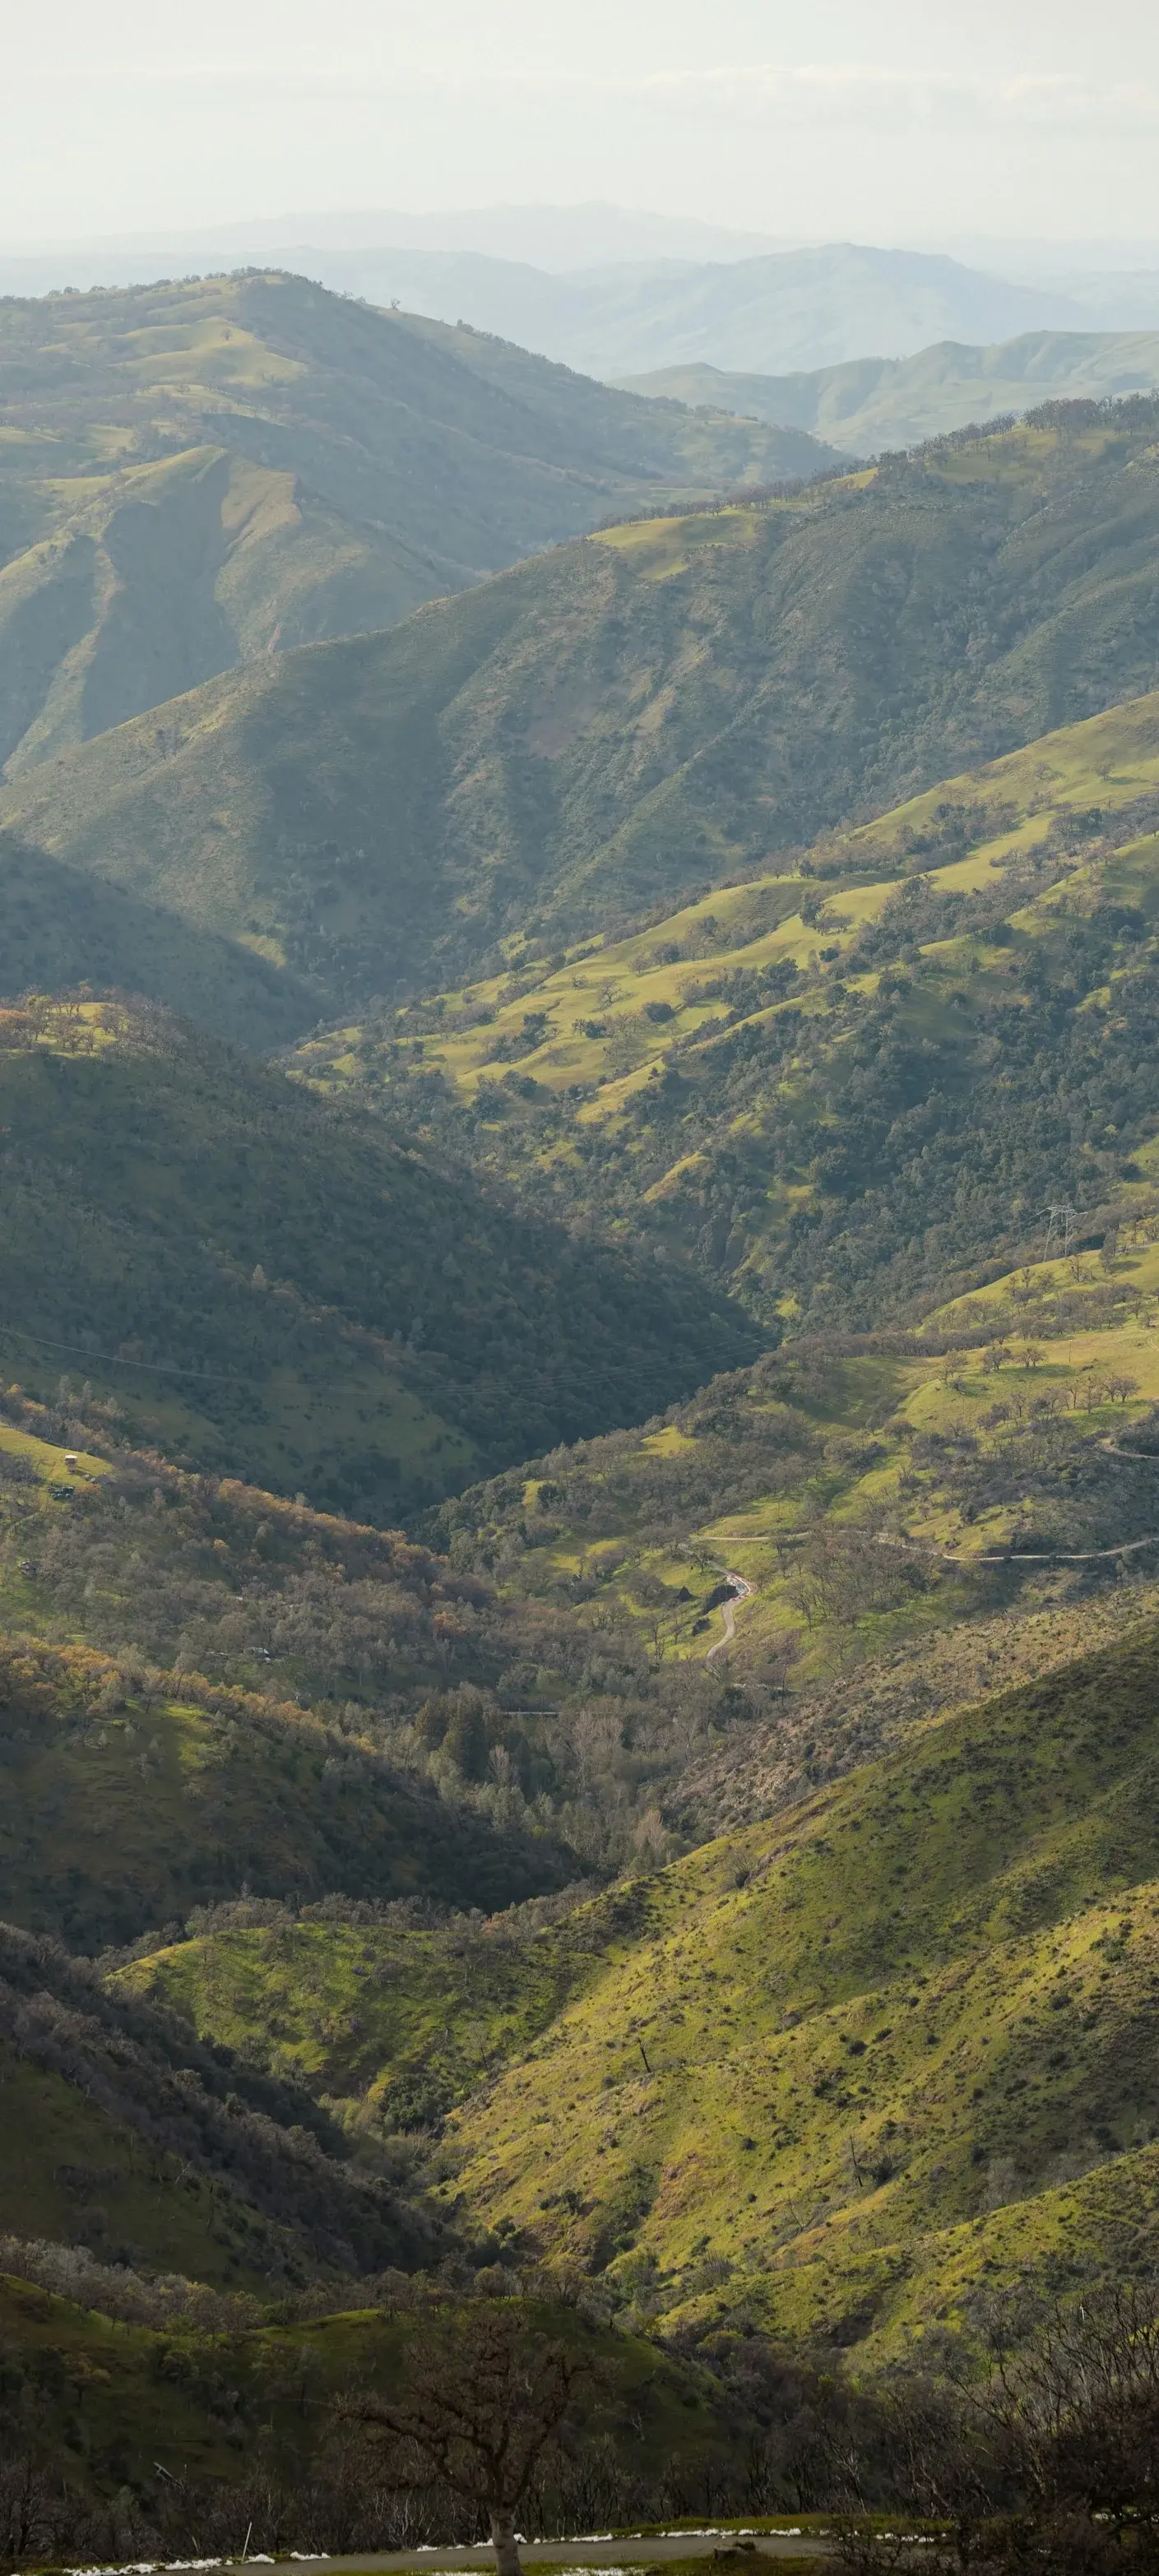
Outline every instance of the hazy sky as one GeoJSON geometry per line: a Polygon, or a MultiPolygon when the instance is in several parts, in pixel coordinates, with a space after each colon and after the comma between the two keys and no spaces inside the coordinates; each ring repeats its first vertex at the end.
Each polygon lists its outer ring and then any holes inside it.
{"type": "Polygon", "coordinates": [[[610,199],[783,235],[909,242],[962,233],[1159,237],[1159,8],[1143,0],[819,0],[479,0],[200,0],[196,10],[126,0],[6,0],[0,113],[0,240],[10,245],[56,235],[211,223],[299,210],[610,199]]]}

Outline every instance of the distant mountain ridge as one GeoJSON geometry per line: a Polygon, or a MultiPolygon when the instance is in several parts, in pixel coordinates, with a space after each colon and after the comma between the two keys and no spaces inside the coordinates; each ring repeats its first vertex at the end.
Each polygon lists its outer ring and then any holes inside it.
{"type": "Polygon", "coordinates": [[[1159,328],[1159,273],[1150,267],[1123,274],[1083,268],[1037,275],[1028,245],[974,243],[961,255],[859,243],[794,243],[611,208],[503,207],[443,216],[295,217],[203,233],[0,255],[0,292],[28,295],[64,287],[117,286],[245,263],[272,265],[381,306],[397,302],[454,324],[458,319],[613,381],[661,365],[708,363],[727,370],[782,372],[869,357],[901,357],[944,337],[988,344],[1031,329],[1126,330],[1159,328]]]}
{"type": "Polygon", "coordinates": [[[886,447],[909,446],[975,422],[983,425],[999,414],[1023,413],[1049,399],[1103,398],[1159,387],[1159,330],[1142,332],[1033,332],[993,346],[971,346],[949,339],[902,359],[860,359],[833,367],[778,376],[732,373],[703,364],[668,367],[622,380],[625,390],[789,424],[822,435],[854,454],[871,455],[886,447]]]}
{"type": "Polygon", "coordinates": [[[167,273],[187,275],[247,263],[301,266],[290,254],[305,244],[327,252],[378,248],[476,252],[493,259],[533,263],[544,270],[561,273],[627,261],[742,258],[794,245],[760,231],[739,231],[690,216],[671,216],[594,201],[580,205],[514,204],[419,213],[400,208],[354,212],[293,211],[274,217],[181,230],[46,241],[0,251],[0,294],[38,295],[66,288],[143,283],[167,273]]]}
{"type": "Polygon", "coordinates": [[[0,305],[0,759],[17,770],[161,703],[220,671],[286,646],[390,625],[433,596],[461,590],[520,557],[650,501],[817,469],[833,453],[804,435],[651,407],[497,342],[357,306],[299,278],[256,274],[0,305]]]}
{"type": "Polygon", "coordinates": [[[868,355],[901,357],[944,337],[996,341],[1030,329],[1089,327],[1090,309],[1054,288],[1013,284],[940,255],[838,243],[726,260],[641,260],[557,276],[524,261],[498,260],[478,252],[397,247],[351,250],[297,246],[294,259],[332,287],[384,305],[392,300],[517,341],[610,382],[663,365],[709,362],[721,368],[783,372],[838,363],[868,355]]]}

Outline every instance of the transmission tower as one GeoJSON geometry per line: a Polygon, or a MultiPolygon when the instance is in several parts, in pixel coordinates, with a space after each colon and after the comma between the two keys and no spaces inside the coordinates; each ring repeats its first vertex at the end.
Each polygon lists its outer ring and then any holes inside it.
{"type": "Polygon", "coordinates": [[[1050,1204],[1048,1211],[1048,1224],[1043,1255],[1044,1260],[1050,1259],[1052,1246],[1057,1234],[1061,1253],[1064,1258],[1069,1254],[1073,1236],[1077,1223],[1077,1213],[1068,1202],[1050,1204]]]}

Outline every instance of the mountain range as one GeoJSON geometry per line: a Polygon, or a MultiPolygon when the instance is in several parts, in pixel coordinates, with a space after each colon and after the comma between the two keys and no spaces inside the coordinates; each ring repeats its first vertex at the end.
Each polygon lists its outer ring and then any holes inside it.
{"type": "MultiPolygon", "coordinates": [[[[826,366],[870,355],[899,359],[945,337],[991,343],[1034,329],[1091,330],[1101,318],[1097,309],[1049,286],[1019,285],[938,254],[838,243],[715,260],[630,261],[564,275],[476,251],[403,248],[343,249],[298,245],[293,264],[335,289],[382,306],[393,301],[511,339],[589,374],[614,381],[655,367],[706,362],[725,370],[777,372],[826,366]]],[[[1115,323],[1159,327],[1159,287],[1151,280],[1140,283],[1135,310],[1115,323]]]]}
{"type": "Polygon", "coordinates": [[[1159,510],[1153,402],[1105,419],[1077,417],[934,450],[754,506],[638,521],[536,557],[383,633],[270,656],[20,775],[0,798],[0,857],[16,892],[7,986],[84,972],[55,888],[84,881],[90,917],[151,925],[164,1002],[228,1036],[246,1036],[249,987],[286,1032],[486,973],[516,976],[650,910],[659,919],[721,881],[758,875],[771,858],[1156,683],[1159,669],[1153,558],[1159,510]]]}
{"type": "Polygon", "coordinates": [[[0,764],[19,769],[180,693],[218,671],[297,643],[391,624],[433,596],[465,589],[511,561],[646,501],[819,469],[835,452],[799,433],[646,405],[472,333],[372,311],[289,276],[259,274],[0,305],[0,764]]]}
{"type": "Polygon", "coordinates": [[[1159,1375],[1159,399],[1063,399],[1075,355],[1049,338],[827,392],[844,419],[1021,368],[1046,396],[1013,425],[937,428],[913,453],[780,474],[791,429],[602,387],[479,331],[380,311],[268,273],[6,306],[9,772],[0,803],[5,932],[0,1017],[0,2077],[1,2480],[20,2563],[97,2566],[317,2547],[369,2551],[468,2521],[373,2474],[350,2415],[407,2383],[413,2336],[524,2331],[599,2366],[594,2428],[546,2457],[531,2529],[828,2511],[850,2500],[925,2518],[895,2432],[910,2397],[939,2425],[1000,2349],[1011,2385],[1050,2335],[1154,2292],[1159,1375]]]}
{"type": "Polygon", "coordinates": [[[859,359],[842,365],[783,376],[741,375],[703,364],[662,368],[624,381],[625,389],[808,429],[856,455],[874,455],[884,448],[910,447],[972,423],[985,425],[997,415],[1030,411],[1046,400],[1106,399],[1155,388],[1159,381],[1159,332],[1027,332],[1008,342],[982,347],[947,339],[904,359],[859,359]]]}
{"type": "Polygon", "coordinates": [[[649,367],[696,363],[760,372],[816,367],[868,356],[902,357],[941,337],[989,343],[1032,329],[1119,333],[1159,328],[1159,271],[1154,244],[1119,245],[1115,257],[1076,245],[1052,259],[1044,243],[972,241],[962,253],[835,242],[785,242],[702,223],[594,206],[496,208],[420,216],[388,211],[360,216],[292,216],[196,233],[46,246],[41,252],[0,254],[0,293],[31,297],[53,289],[127,285],[244,264],[288,270],[381,307],[395,302],[508,338],[597,376],[619,377],[649,367]]]}

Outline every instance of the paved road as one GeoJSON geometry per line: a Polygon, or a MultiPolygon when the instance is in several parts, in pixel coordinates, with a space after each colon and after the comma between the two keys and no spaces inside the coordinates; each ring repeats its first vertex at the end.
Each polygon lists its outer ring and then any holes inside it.
{"type": "MultiPolygon", "coordinates": [[[[586,2539],[522,2544],[521,2555],[527,2568],[618,2568],[708,2556],[718,2549],[735,2547],[741,2535],[708,2528],[694,2533],[671,2534],[649,2539],[586,2539]]],[[[472,2548],[430,2549],[374,2555],[358,2555],[304,2560],[298,2563],[323,2571],[381,2571],[384,2576],[393,2571],[446,2570],[493,2570],[494,2554],[487,2544],[472,2548]]],[[[775,2558],[826,2554],[831,2544],[814,2532],[751,2535],[753,2553],[775,2558]]]]}

